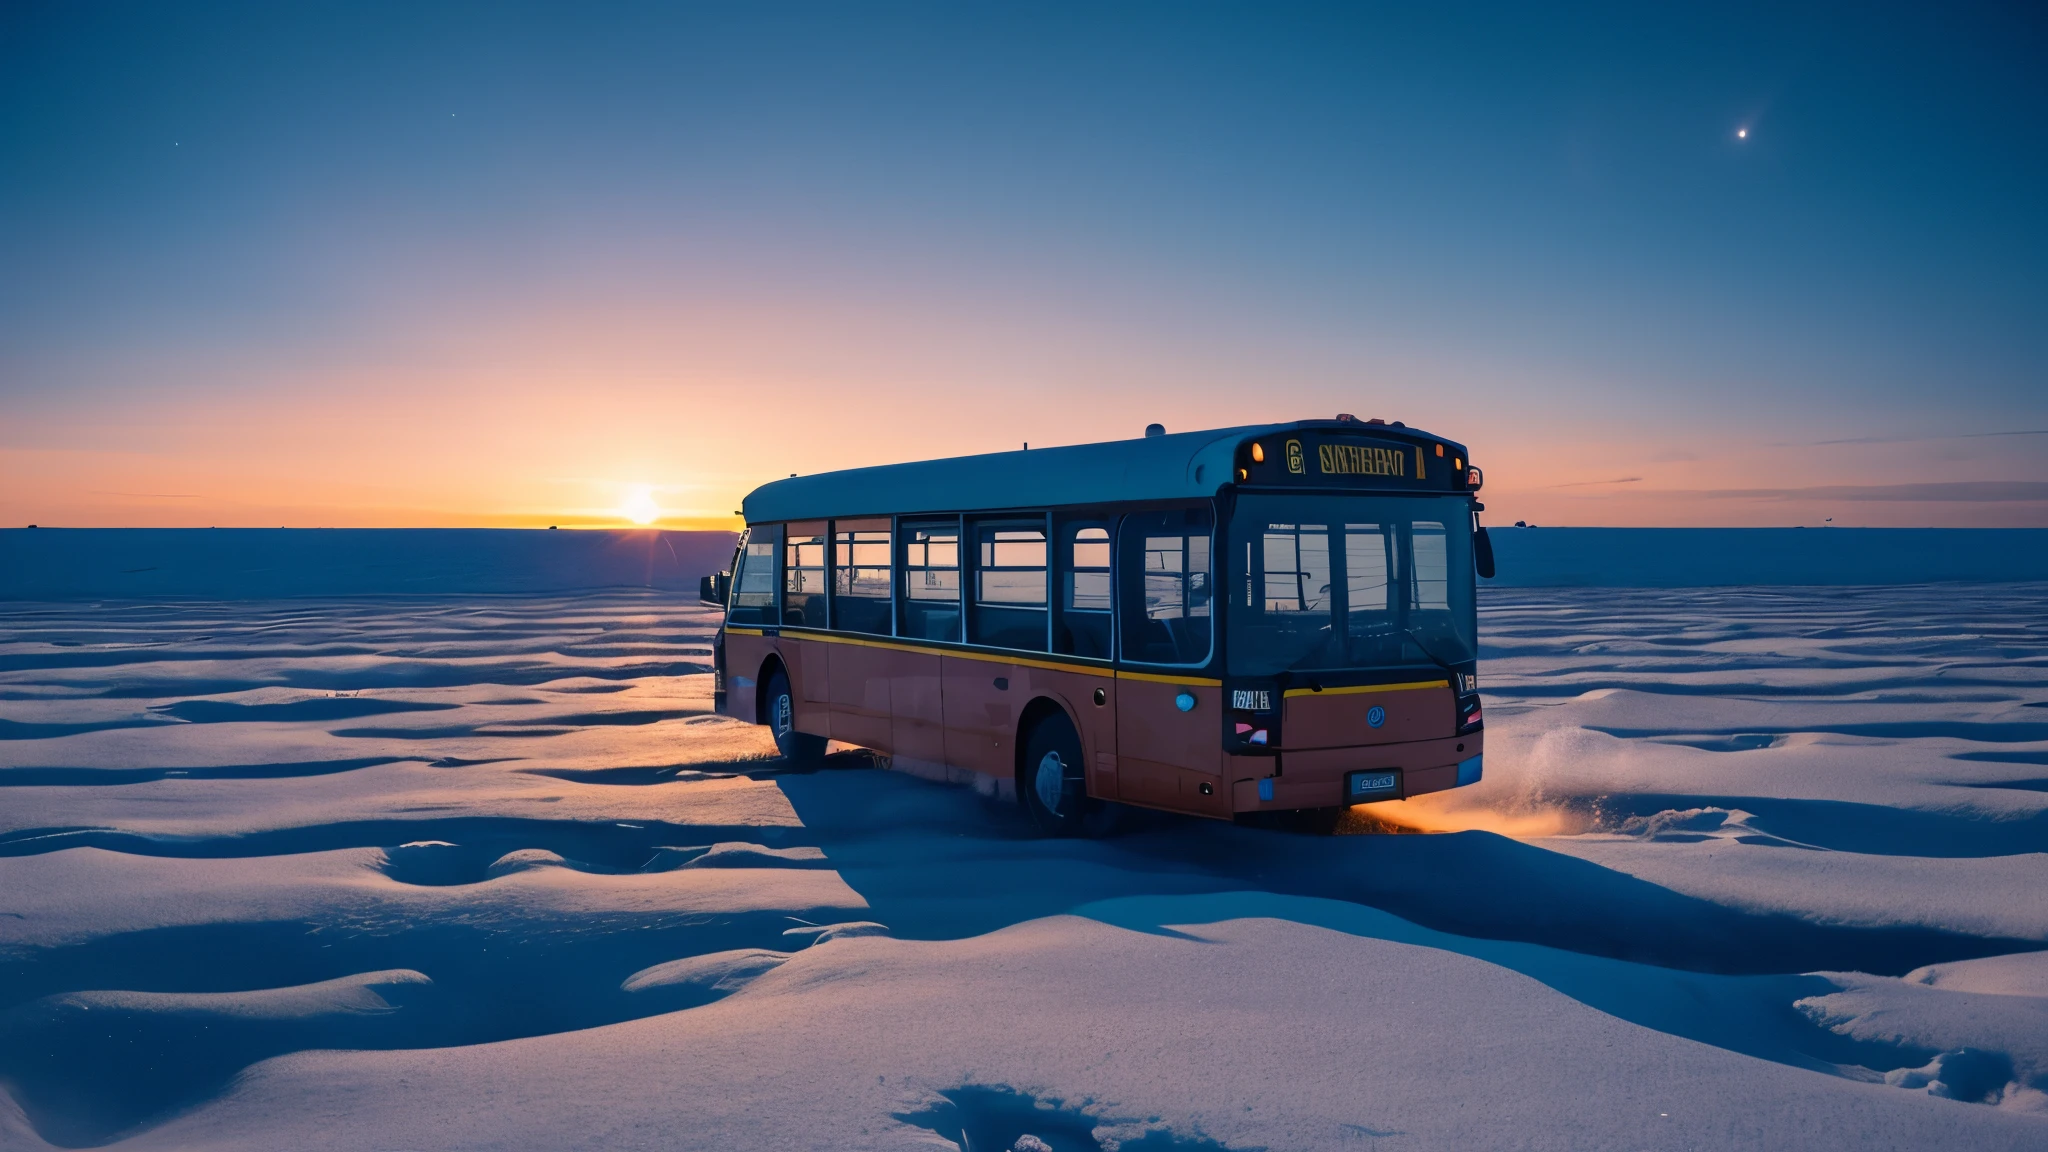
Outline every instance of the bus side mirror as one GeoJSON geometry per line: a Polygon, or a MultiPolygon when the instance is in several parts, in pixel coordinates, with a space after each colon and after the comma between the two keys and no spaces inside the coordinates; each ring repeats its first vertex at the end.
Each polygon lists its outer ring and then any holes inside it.
{"type": "Polygon", "coordinates": [[[728,571],[700,577],[700,602],[724,606],[727,602],[731,576],[728,571]]]}
{"type": "Polygon", "coordinates": [[[1483,579],[1493,579],[1496,573],[1495,558],[1487,529],[1482,526],[1474,529],[1473,550],[1476,574],[1483,579]]]}

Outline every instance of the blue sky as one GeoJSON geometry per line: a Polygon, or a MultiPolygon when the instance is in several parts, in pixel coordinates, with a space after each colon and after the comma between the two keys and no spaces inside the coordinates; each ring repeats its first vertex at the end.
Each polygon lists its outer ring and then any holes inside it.
{"type": "Polygon", "coordinates": [[[597,523],[648,491],[678,524],[716,521],[753,485],[792,471],[1132,435],[1151,419],[1178,429],[1350,412],[1404,419],[1471,444],[1498,516],[1566,523],[2047,523],[2048,362],[2048,18],[2014,8],[1639,8],[864,5],[704,7],[26,5],[0,14],[0,519],[57,523],[597,523]]]}

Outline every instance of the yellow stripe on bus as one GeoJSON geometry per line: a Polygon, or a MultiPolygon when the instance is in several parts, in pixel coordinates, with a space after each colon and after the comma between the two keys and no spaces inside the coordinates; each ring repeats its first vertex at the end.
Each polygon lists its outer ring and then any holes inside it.
{"type": "Polygon", "coordinates": [[[1288,689],[1283,693],[1286,698],[1309,695],[1334,695],[1372,693],[1443,687],[1448,687],[1450,682],[1443,680],[1335,687],[1320,690],[1301,688],[1288,689]]]}
{"type": "Polygon", "coordinates": [[[760,636],[764,634],[762,630],[757,628],[750,628],[727,626],[725,630],[729,635],[737,635],[760,636]]]}
{"type": "Polygon", "coordinates": [[[943,649],[885,640],[859,638],[785,627],[781,631],[784,636],[826,643],[860,646],[912,653],[949,657],[1067,672],[1107,676],[1113,673],[1107,665],[1081,665],[987,653],[943,649]]]}

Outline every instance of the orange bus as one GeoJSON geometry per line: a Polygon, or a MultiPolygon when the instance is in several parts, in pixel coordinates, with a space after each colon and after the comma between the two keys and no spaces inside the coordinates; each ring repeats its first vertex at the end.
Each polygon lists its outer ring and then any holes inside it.
{"type": "Polygon", "coordinates": [[[1461,445],[1401,425],[1345,417],[1167,435],[1156,424],[1140,439],[871,467],[778,480],[749,493],[733,570],[718,580],[727,615],[714,641],[716,710],[770,728],[785,757],[816,758],[830,739],[876,751],[900,769],[1016,797],[1048,834],[1099,832],[1119,803],[1213,817],[1346,806],[1463,786],[1481,779],[1482,757],[1474,575],[1491,576],[1492,550],[1478,521],[1481,475],[1461,445]]]}

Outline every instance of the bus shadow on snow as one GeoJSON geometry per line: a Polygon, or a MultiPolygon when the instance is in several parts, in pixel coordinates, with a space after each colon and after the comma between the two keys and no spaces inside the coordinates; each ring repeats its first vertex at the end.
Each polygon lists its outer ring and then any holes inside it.
{"type": "Polygon", "coordinates": [[[1253,890],[1337,900],[1384,910],[1412,923],[1458,936],[1519,942],[1671,969],[1742,976],[1844,969],[1896,976],[1926,964],[2037,949],[2037,941],[1969,936],[1916,927],[1864,928],[1816,924],[1789,915],[1743,913],[1594,864],[1486,832],[1411,835],[1311,836],[1145,812],[1134,829],[1102,841],[1038,840],[1013,805],[890,772],[826,772],[777,780],[832,865],[899,936],[941,939],[975,935],[1111,897],[1253,890]]]}
{"type": "Polygon", "coordinates": [[[1040,840],[1013,806],[888,772],[843,772],[787,777],[779,783],[838,872],[898,937],[943,939],[977,935],[1025,920],[1068,912],[1134,930],[1200,940],[1199,924],[1242,918],[1278,918],[1359,936],[1451,951],[1520,972],[1590,1007],[1638,1025],[1763,1059],[1833,1074],[1855,1065],[1880,1071],[1921,1066],[1936,1053],[1907,1045],[1853,1041],[1815,1024],[1793,1002],[1837,990],[1815,971],[1858,971],[1898,976],[1924,964],[2039,949],[2039,941],[1976,937],[1919,928],[1853,928],[1732,910],[1571,857],[1484,832],[1419,835],[1313,836],[1147,813],[1132,832],[1101,841],[1040,840]]]}

